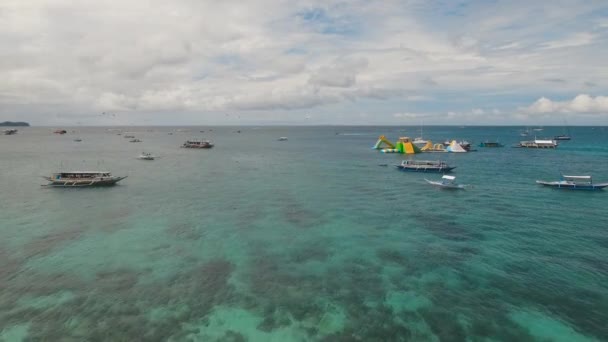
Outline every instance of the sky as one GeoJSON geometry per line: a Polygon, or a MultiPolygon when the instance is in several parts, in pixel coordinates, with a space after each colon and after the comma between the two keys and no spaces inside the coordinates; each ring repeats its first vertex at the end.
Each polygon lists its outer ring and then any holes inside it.
{"type": "Polygon", "coordinates": [[[218,1],[194,0],[1,0],[0,7],[0,120],[27,121],[35,125],[282,125],[511,125],[608,125],[608,0],[592,1],[405,0],[293,1],[276,0],[218,1]]]}

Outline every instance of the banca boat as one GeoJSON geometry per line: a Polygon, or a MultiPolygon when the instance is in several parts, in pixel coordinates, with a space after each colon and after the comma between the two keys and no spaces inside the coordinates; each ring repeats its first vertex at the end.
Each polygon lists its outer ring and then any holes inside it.
{"type": "Polygon", "coordinates": [[[396,165],[397,168],[403,171],[415,172],[440,173],[446,172],[450,172],[456,167],[451,167],[446,163],[442,161],[416,160],[404,160],[400,165],[396,165]]]}
{"type": "Polygon", "coordinates": [[[504,145],[498,142],[494,142],[486,141],[485,142],[481,142],[479,145],[479,147],[484,147],[493,148],[504,147],[504,145]]]}
{"type": "Polygon", "coordinates": [[[180,147],[185,148],[193,148],[197,149],[210,148],[214,147],[214,144],[207,140],[188,140],[180,147]]]}
{"type": "Polygon", "coordinates": [[[118,182],[128,177],[122,177],[114,176],[109,172],[103,171],[70,171],[66,172],[53,173],[50,177],[42,177],[50,182],[46,186],[52,187],[84,187],[107,186],[113,186],[118,182]]]}
{"type": "Polygon", "coordinates": [[[542,185],[560,189],[581,190],[600,190],[608,186],[608,182],[604,183],[593,183],[591,176],[574,176],[562,175],[561,180],[557,181],[547,181],[537,180],[536,183],[542,185]]]}
{"type": "Polygon", "coordinates": [[[145,160],[154,160],[155,158],[155,156],[150,153],[144,152],[142,152],[138,159],[145,160]]]}
{"type": "Polygon", "coordinates": [[[426,179],[425,180],[427,183],[444,189],[466,189],[468,185],[457,184],[455,181],[455,177],[450,175],[443,175],[440,181],[433,181],[426,179]]]}

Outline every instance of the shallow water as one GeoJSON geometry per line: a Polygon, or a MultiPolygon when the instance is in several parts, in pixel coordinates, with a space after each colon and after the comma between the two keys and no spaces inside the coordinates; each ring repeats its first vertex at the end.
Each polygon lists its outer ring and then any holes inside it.
{"type": "MultiPolygon", "coordinates": [[[[560,173],[592,174],[597,181],[608,181],[608,128],[572,127],[573,141],[563,142],[557,150],[482,148],[467,154],[428,154],[409,156],[382,153],[369,149],[381,133],[393,140],[402,135],[414,136],[420,128],[370,127],[194,127],[168,136],[173,127],[129,128],[143,143],[133,143],[102,128],[80,128],[63,136],[53,135],[51,128],[23,128],[16,136],[0,136],[0,340],[225,341],[461,341],[608,341],[608,266],[608,193],[558,191],[537,186],[535,179],[557,180],[560,173]],[[46,189],[40,176],[62,169],[101,169],[129,177],[113,188],[85,189],[46,189]],[[461,183],[474,185],[472,189],[458,192],[435,190],[422,180],[439,175],[401,173],[391,166],[404,158],[443,159],[457,167],[453,173],[461,183]],[[204,135],[218,144],[211,150],[190,150],[177,148],[185,139],[204,135]],[[144,150],[161,157],[152,162],[135,159],[144,150]],[[288,142],[275,140],[288,135],[288,142]]],[[[518,127],[425,127],[425,137],[438,142],[451,138],[479,141],[496,139],[509,146],[520,140],[518,127]]],[[[542,133],[549,136],[563,133],[561,129],[548,127],[542,133]]]]}

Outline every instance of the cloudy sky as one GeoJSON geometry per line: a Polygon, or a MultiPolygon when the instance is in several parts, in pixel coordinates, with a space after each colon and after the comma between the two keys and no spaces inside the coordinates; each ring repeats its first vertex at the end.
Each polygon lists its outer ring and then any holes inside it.
{"type": "Polygon", "coordinates": [[[195,0],[1,0],[0,7],[0,120],[25,120],[37,125],[80,124],[84,125],[243,124],[511,124],[608,124],[608,0],[585,0],[575,1],[409,0],[289,1],[277,0],[217,1],[195,0]]]}

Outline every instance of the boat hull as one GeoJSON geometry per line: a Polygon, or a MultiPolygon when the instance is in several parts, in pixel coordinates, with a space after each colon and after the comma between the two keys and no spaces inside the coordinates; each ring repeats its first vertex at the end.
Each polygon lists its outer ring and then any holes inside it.
{"type": "Polygon", "coordinates": [[[113,186],[120,181],[128,177],[124,177],[120,177],[102,178],[104,179],[97,178],[89,180],[84,180],[64,179],[55,180],[49,177],[45,177],[50,183],[43,186],[52,187],[102,187],[113,186]]]}
{"type": "Polygon", "coordinates": [[[544,186],[553,188],[557,189],[576,190],[585,190],[590,191],[601,190],[606,187],[608,187],[608,183],[592,184],[575,184],[559,182],[536,181],[536,183],[544,186]]]}

